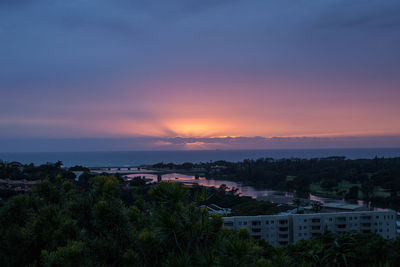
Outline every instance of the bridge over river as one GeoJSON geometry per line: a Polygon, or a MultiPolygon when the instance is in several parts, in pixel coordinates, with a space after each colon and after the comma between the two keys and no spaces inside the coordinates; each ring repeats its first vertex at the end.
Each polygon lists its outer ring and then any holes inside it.
{"type": "MultiPolygon", "coordinates": [[[[139,167],[90,167],[90,172],[99,174],[102,173],[112,174],[131,175],[137,174],[142,176],[147,174],[150,175],[156,175],[160,177],[164,175],[171,174],[175,174],[179,172],[182,173],[189,173],[184,170],[176,170],[154,169],[150,169],[139,167]]],[[[190,173],[194,176],[198,177],[201,172],[193,171],[192,172],[188,172],[190,173]]]]}

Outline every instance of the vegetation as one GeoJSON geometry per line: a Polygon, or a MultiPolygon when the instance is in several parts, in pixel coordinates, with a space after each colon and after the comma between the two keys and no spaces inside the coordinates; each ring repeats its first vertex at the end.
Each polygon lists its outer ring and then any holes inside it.
{"type": "MultiPolygon", "coordinates": [[[[400,240],[386,240],[375,235],[347,235],[337,236],[327,233],[317,238],[274,249],[263,240],[253,240],[244,228],[237,232],[222,227],[222,218],[216,215],[210,216],[206,209],[199,206],[217,195],[211,196],[203,187],[192,190],[178,183],[160,183],[156,185],[137,185],[128,190],[124,190],[120,180],[112,176],[97,176],[90,179],[87,188],[79,186],[72,181],[59,175],[53,179],[45,179],[23,195],[15,196],[7,201],[0,209],[0,266],[7,266],[247,266],[384,266],[393,266],[400,261],[400,240]],[[124,196],[128,191],[131,197],[124,196]]],[[[233,193],[226,193],[232,195],[232,199],[237,198],[233,193]]],[[[239,204],[246,206],[246,202],[239,204]]]]}
{"type": "Polygon", "coordinates": [[[33,181],[36,180],[40,180],[47,177],[47,178],[52,179],[59,175],[63,175],[64,178],[71,179],[75,177],[75,175],[71,171],[67,170],[61,168],[62,162],[60,161],[53,163],[44,164],[39,166],[35,166],[34,164],[30,164],[24,165],[17,162],[13,162],[7,163],[0,161],[0,179],[4,179],[19,180],[24,179],[33,181]]]}
{"type": "MultiPolygon", "coordinates": [[[[117,176],[103,175],[95,176],[86,172],[76,181],[70,171],[61,168],[61,164],[48,164],[44,166],[31,166],[35,175],[40,170],[44,178],[25,193],[14,196],[3,202],[0,208],[0,266],[397,266],[400,261],[400,239],[388,240],[373,234],[353,234],[347,233],[339,236],[328,232],[312,239],[276,248],[272,247],[264,241],[252,239],[246,229],[236,231],[222,227],[222,218],[217,215],[210,215],[202,205],[212,203],[225,207],[231,207],[235,214],[244,215],[273,214],[279,211],[274,204],[238,196],[236,189],[226,190],[225,186],[210,189],[199,187],[190,188],[178,183],[145,184],[139,177],[130,182],[125,182],[117,176]]],[[[2,164],[7,171],[17,168],[20,174],[26,174],[25,166],[2,164]]],[[[348,195],[354,195],[360,190],[351,185],[348,195]]],[[[369,181],[373,183],[375,176],[380,170],[369,176],[369,181]]],[[[299,177],[292,174],[294,181],[299,177]]],[[[80,166],[77,170],[84,171],[80,166]]],[[[321,208],[316,205],[315,210],[321,208]]]]}
{"type": "MultiPolygon", "coordinates": [[[[350,160],[343,157],[330,157],[326,158],[304,159],[286,159],[276,160],[269,158],[263,158],[256,160],[246,160],[242,162],[232,162],[220,161],[209,163],[194,164],[193,168],[203,170],[206,177],[216,179],[239,181],[249,185],[260,186],[280,190],[295,191],[301,195],[306,195],[310,193],[315,193],[339,198],[356,199],[362,199],[375,205],[394,209],[400,211],[400,158],[382,158],[350,160]]],[[[166,164],[158,163],[156,167],[161,168],[183,169],[183,165],[166,164]]]]}

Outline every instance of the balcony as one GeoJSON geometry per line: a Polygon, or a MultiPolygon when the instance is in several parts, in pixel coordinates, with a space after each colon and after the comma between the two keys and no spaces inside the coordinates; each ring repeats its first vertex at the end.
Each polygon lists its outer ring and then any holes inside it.
{"type": "Polygon", "coordinates": [[[360,225],[362,229],[369,228],[367,229],[371,228],[371,223],[361,223],[360,225]]]}
{"type": "Polygon", "coordinates": [[[288,239],[289,237],[289,235],[287,234],[279,234],[278,238],[279,236],[279,239],[288,239]]]}
{"type": "Polygon", "coordinates": [[[346,217],[337,217],[336,220],[336,222],[346,222],[346,217]]]}
{"type": "Polygon", "coordinates": [[[319,218],[314,218],[312,219],[311,220],[311,224],[320,224],[321,223],[321,219],[319,218]]]}
{"type": "Polygon", "coordinates": [[[336,224],[336,228],[339,229],[345,229],[346,228],[346,224],[336,224]]]}
{"type": "Polygon", "coordinates": [[[288,225],[288,220],[279,220],[279,225],[288,225]]]}
{"type": "Polygon", "coordinates": [[[360,219],[361,222],[370,222],[371,220],[371,216],[361,216],[360,219]]]}
{"type": "Polygon", "coordinates": [[[311,226],[311,231],[315,232],[316,231],[320,232],[319,231],[321,230],[321,226],[319,225],[315,225],[317,226],[311,226]]]}

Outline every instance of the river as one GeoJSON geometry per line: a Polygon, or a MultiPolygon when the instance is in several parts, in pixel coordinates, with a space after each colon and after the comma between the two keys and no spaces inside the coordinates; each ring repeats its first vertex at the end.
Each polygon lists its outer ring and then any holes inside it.
{"type": "MultiPolygon", "coordinates": [[[[256,188],[252,186],[245,185],[238,182],[223,180],[206,179],[205,177],[199,177],[197,180],[194,176],[178,173],[171,173],[162,175],[162,181],[167,182],[179,182],[188,185],[192,185],[196,184],[201,186],[218,188],[222,185],[226,185],[228,190],[234,188],[238,189],[238,193],[242,196],[248,196],[257,199],[270,201],[276,203],[285,203],[287,204],[292,203],[293,199],[297,198],[295,194],[291,192],[287,192],[268,189],[256,188]]],[[[311,194],[303,200],[316,201],[324,203],[358,204],[358,205],[365,206],[363,201],[359,200],[355,203],[349,202],[343,199],[335,199],[311,194]]],[[[144,172],[145,173],[131,174],[125,175],[128,179],[140,176],[141,177],[149,180],[149,182],[157,182],[157,175],[153,174],[149,174],[144,172]]]]}

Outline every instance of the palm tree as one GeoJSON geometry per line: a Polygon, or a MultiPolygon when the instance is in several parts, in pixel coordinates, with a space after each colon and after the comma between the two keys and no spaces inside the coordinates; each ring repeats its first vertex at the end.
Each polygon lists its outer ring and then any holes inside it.
{"type": "Polygon", "coordinates": [[[296,199],[293,200],[293,204],[295,204],[298,209],[302,204],[303,204],[301,200],[301,199],[296,198],[296,199]]]}
{"type": "Polygon", "coordinates": [[[316,213],[319,213],[321,211],[322,207],[322,203],[318,202],[313,202],[312,205],[312,211],[316,213]]]}

